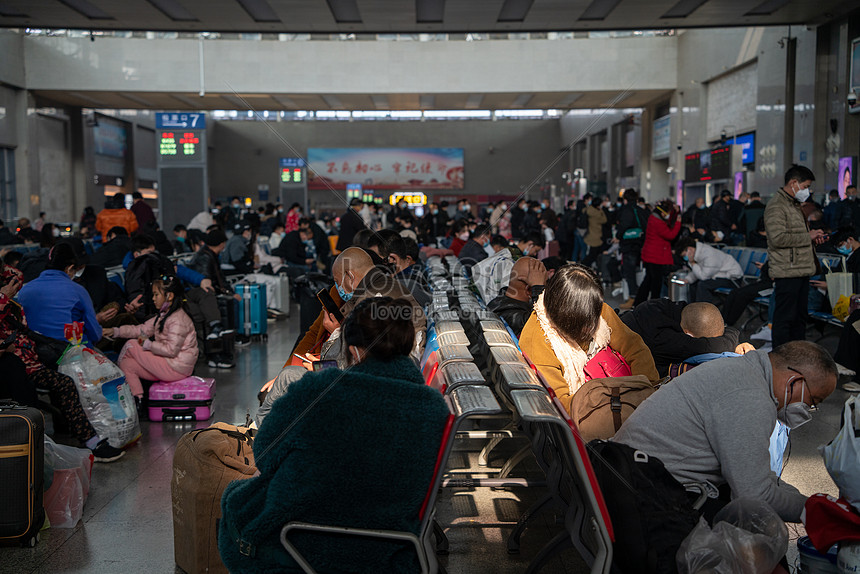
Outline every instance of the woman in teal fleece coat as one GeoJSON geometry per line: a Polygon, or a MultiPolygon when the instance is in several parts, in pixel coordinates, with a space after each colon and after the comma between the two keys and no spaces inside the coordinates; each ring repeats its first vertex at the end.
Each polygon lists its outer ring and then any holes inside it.
{"type": "MultiPolygon", "coordinates": [[[[432,479],[436,459],[449,410],[441,394],[425,385],[420,373],[408,356],[415,336],[411,320],[412,307],[404,299],[370,298],[357,306],[344,322],[343,336],[353,364],[344,371],[334,368],[307,374],[276,401],[260,428],[253,446],[259,476],[229,484],[221,500],[223,518],[219,526],[219,550],[224,563],[233,574],[284,572],[301,572],[278,539],[283,525],[294,520],[318,524],[419,532],[419,511],[432,479]]],[[[320,572],[414,572],[420,570],[413,546],[402,543],[298,532],[290,538],[310,564],[320,572]]]]}

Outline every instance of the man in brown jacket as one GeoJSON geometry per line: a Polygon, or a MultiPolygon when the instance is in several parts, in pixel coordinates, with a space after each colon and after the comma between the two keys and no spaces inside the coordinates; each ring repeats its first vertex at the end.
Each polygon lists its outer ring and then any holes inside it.
{"type": "Polygon", "coordinates": [[[789,341],[805,339],[805,324],[808,302],[809,278],[816,272],[814,244],[825,242],[826,238],[823,230],[809,230],[801,206],[810,196],[809,188],[814,180],[813,172],[804,166],[794,165],[785,173],[785,185],[770,199],[764,212],[764,220],[768,249],[769,274],[774,282],[775,305],[772,332],[772,343],[775,348],[789,341]]]}

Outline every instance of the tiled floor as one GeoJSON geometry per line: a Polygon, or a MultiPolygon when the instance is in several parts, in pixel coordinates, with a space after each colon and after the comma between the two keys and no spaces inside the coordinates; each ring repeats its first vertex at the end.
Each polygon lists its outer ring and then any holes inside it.
{"type": "MultiPolygon", "coordinates": [[[[29,573],[67,572],[72,573],[171,573],[179,570],[174,566],[170,485],[173,451],[178,438],[187,431],[217,421],[240,422],[257,407],[256,393],[261,384],[277,374],[298,334],[298,309],[294,307],[292,320],[270,325],[268,344],[256,343],[237,352],[237,368],[226,372],[200,367],[197,374],[217,378],[216,408],[213,420],[203,423],[143,423],[143,437],[119,463],[96,466],[82,521],[73,529],[51,529],[42,533],[42,540],[33,550],[0,546],[0,572],[29,573]]],[[[514,489],[496,492],[486,488],[445,489],[438,503],[438,514],[450,541],[449,555],[439,560],[450,573],[522,573],[546,541],[562,528],[551,511],[544,512],[523,537],[520,555],[507,555],[504,543],[518,516],[542,493],[541,489],[514,489]]],[[[816,447],[830,440],[838,430],[842,403],[848,395],[839,389],[823,406],[812,422],[792,434],[792,452],[783,478],[807,494],[836,491],[820,460],[816,447]]],[[[542,571],[548,573],[585,571],[575,551],[565,551],[542,571]]],[[[465,441],[458,443],[451,465],[467,466],[473,463],[478,445],[465,441]]],[[[497,447],[489,464],[496,465],[521,445],[515,438],[497,447]]],[[[527,461],[517,473],[538,473],[533,461],[527,461]]],[[[821,342],[833,350],[837,339],[830,337],[821,342]]]]}

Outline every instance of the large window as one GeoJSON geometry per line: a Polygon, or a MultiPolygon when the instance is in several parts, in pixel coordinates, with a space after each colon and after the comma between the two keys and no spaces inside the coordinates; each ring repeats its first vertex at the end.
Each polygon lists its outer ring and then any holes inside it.
{"type": "Polygon", "coordinates": [[[15,175],[14,150],[9,148],[0,147],[0,217],[6,222],[17,216],[16,181],[15,175]]]}

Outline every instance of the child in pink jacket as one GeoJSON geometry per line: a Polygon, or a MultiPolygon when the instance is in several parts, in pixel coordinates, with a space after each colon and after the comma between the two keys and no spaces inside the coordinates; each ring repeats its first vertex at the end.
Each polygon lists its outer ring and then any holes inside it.
{"type": "Polygon", "coordinates": [[[118,365],[125,375],[133,394],[137,398],[142,398],[144,393],[140,379],[169,382],[181,380],[191,375],[198,357],[198,348],[196,334],[192,320],[184,308],[184,292],[180,279],[173,277],[163,277],[153,281],[152,290],[153,301],[159,313],[141,325],[127,325],[104,330],[104,335],[130,339],[124,346],[119,356],[118,365]]]}

